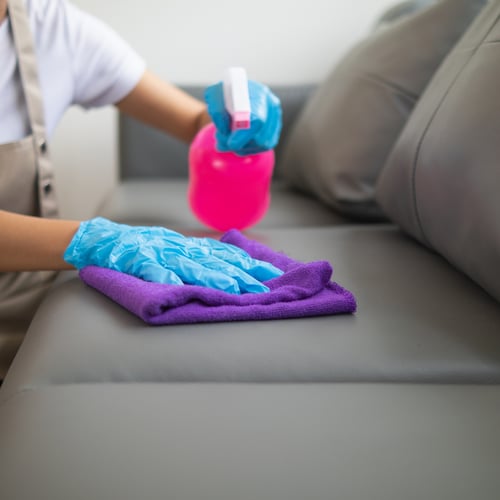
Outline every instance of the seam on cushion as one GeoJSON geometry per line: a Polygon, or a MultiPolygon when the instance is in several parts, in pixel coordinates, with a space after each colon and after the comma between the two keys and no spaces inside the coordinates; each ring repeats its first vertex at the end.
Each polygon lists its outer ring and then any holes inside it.
{"type": "Polygon", "coordinates": [[[372,73],[363,73],[358,76],[363,78],[395,91],[400,95],[414,102],[418,102],[419,96],[398,85],[372,73]]]}
{"type": "Polygon", "coordinates": [[[31,386],[27,386],[21,389],[20,389],[6,397],[7,398],[1,401],[0,402],[0,409],[8,402],[17,397],[27,392],[33,392],[35,391],[35,387],[31,386]]]}
{"type": "Polygon", "coordinates": [[[418,142],[414,158],[412,170],[411,185],[414,210],[418,227],[424,241],[427,245],[432,246],[424,231],[421,217],[418,208],[416,185],[416,175],[419,158],[423,142],[435,117],[457,81],[476,53],[483,45],[490,42],[485,42],[485,39],[491,31],[498,23],[500,15],[497,15],[494,21],[484,35],[480,43],[471,51],[470,55],[456,75],[446,90],[432,114],[427,124],[424,129],[418,142]]]}

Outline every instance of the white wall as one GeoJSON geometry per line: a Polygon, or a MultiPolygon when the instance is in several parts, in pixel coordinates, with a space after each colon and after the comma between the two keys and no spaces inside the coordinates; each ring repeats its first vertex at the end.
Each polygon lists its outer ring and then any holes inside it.
{"type": "MultiPolygon", "coordinates": [[[[142,0],[138,1],[116,0],[72,0],[75,4],[101,18],[118,31],[147,61],[149,68],[164,78],[177,83],[194,83],[203,84],[218,81],[225,67],[236,64],[245,66],[251,78],[273,84],[315,82],[321,80],[345,52],[370,29],[377,17],[396,0],[255,0],[251,2],[235,0],[142,0]]],[[[68,112],[58,127],[52,145],[62,212],[65,217],[84,218],[92,216],[98,204],[115,185],[117,173],[116,114],[112,109],[85,112],[74,108],[68,112]]]]}

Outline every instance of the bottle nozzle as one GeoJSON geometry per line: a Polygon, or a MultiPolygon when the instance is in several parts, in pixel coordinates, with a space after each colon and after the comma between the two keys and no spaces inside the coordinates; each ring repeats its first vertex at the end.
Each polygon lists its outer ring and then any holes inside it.
{"type": "Polygon", "coordinates": [[[231,122],[232,130],[246,129],[250,128],[250,115],[251,111],[247,76],[245,68],[239,67],[229,67],[226,71],[223,83],[223,88],[224,100],[226,109],[231,116],[231,122]]]}

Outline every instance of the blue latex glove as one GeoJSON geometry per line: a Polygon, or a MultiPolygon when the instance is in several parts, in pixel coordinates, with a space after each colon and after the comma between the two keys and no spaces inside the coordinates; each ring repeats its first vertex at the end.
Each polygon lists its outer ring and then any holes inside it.
{"type": "Polygon", "coordinates": [[[282,271],[268,263],[253,259],[246,252],[235,246],[214,239],[187,237],[163,227],[137,227],[115,223],[103,218],[96,218],[81,223],[77,231],[64,254],[65,261],[80,269],[88,265],[92,265],[114,269],[149,281],[172,284],[193,284],[205,286],[236,294],[248,292],[265,292],[270,290],[260,282],[282,275],[282,271]]]}
{"type": "Polygon", "coordinates": [[[249,129],[231,131],[231,117],[225,107],[222,82],[209,86],[205,91],[205,96],[208,112],[217,130],[216,134],[217,148],[221,152],[231,151],[240,155],[253,154],[274,148],[278,142],[282,126],[282,111],[280,101],[267,86],[248,79],[249,94],[251,109],[251,120],[249,129]]]}

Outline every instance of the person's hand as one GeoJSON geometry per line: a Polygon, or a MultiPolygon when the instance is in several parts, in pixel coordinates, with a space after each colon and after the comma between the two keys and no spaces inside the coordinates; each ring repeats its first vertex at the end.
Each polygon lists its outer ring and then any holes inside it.
{"type": "Polygon", "coordinates": [[[79,269],[89,265],[109,268],[136,276],[147,281],[174,284],[193,284],[205,286],[236,294],[248,292],[265,292],[270,290],[260,282],[280,276],[283,272],[269,263],[253,259],[246,252],[235,246],[214,239],[187,237],[163,227],[137,227],[115,223],[103,218],[96,218],[81,223],[77,231],[64,254],[65,261],[79,269]]]}
{"type": "Polygon", "coordinates": [[[217,149],[222,152],[231,151],[241,155],[254,154],[274,148],[278,142],[282,126],[282,113],[280,101],[266,85],[250,80],[248,82],[251,111],[250,128],[232,131],[231,126],[231,118],[225,107],[222,82],[209,86],[205,91],[205,98],[208,112],[216,128],[217,149]]]}

